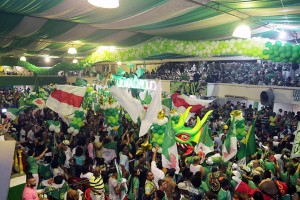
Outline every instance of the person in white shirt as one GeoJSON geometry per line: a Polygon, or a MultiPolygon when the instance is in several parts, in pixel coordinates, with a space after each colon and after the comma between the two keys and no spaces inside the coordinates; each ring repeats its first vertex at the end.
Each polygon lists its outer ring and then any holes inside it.
{"type": "Polygon", "coordinates": [[[196,156],[194,158],[194,163],[192,164],[190,164],[190,170],[195,176],[196,172],[201,171],[201,176],[202,178],[205,177],[205,173],[204,169],[200,164],[200,158],[196,156]]]}
{"type": "Polygon", "coordinates": [[[157,151],[161,148],[157,145],[155,149],[154,151],[153,149],[153,155],[151,163],[151,172],[153,173],[154,179],[154,183],[155,183],[157,188],[159,188],[158,184],[158,180],[166,178],[165,177],[165,175],[163,171],[157,167],[156,160],[156,155],[157,151]]]}

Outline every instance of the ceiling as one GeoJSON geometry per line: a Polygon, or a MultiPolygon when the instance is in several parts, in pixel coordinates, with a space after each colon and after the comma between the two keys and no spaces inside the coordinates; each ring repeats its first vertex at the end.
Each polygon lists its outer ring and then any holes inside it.
{"type": "Polygon", "coordinates": [[[30,59],[49,55],[59,60],[76,58],[83,59],[93,52],[100,46],[115,46],[119,48],[126,48],[138,45],[150,40],[154,40],[159,37],[178,40],[221,40],[230,38],[235,27],[244,20],[252,29],[252,35],[277,39],[279,33],[273,30],[285,30],[288,34],[287,40],[296,40],[300,34],[300,0],[294,0],[218,0],[214,1],[204,0],[120,0],[120,8],[112,9],[98,8],[90,4],[85,0],[0,0],[0,57],[13,57],[18,58],[23,55],[30,59]],[[67,53],[68,47],[76,47],[78,52],[75,56],[67,53]]]}

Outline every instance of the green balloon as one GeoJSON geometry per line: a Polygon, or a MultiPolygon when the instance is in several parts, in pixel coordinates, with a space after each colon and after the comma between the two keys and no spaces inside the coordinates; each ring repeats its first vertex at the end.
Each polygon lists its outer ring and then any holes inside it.
{"type": "Polygon", "coordinates": [[[157,141],[158,145],[160,145],[160,147],[163,143],[163,138],[159,138],[157,141]]]}
{"type": "Polygon", "coordinates": [[[284,59],[285,57],[285,53],[281,53],[280,56],[281,59],[284,59]]]}
{"type": "Polygon", "coordinates": [[[263,55],[268,55],[269,53],[269,51],[265,49],[263,51],[263,55]]]}
{"type": "Polygon", "coordinates": [[[282,46],[282,42],[281,41],[277,41],[276,40],[275,45],[280,46],[282,46]]]}
{"type": "Polygon", "coordinates": [[[272,45],[272,43],[270,42],[266,42],[265,45],[267,47],[271,47],[272,45]]]}

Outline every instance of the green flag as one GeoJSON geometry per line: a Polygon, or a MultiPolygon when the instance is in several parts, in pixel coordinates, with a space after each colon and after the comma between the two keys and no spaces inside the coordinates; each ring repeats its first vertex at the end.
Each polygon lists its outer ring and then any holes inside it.
{"type": "Polygon", "coordinates": [[[194,151],[195,153],[199,153],[200,150],[204,155],[208,155],[207,154],[214,151],[214,143],[211,137],[211,131],[208,126],[208,124],[207,122],[201,130],[201,133],[198,144],[194,147],[194,151]]]}
{"type": "Polygon", "coordinates": [[[167,126],[164,137],[162,147],[162,166],[166,168],[172,169],[176,169],[177,173],[179,171],[178,152],[175,138],[175,134],[173,130],[171,117],[168,120],[167,126]]]}

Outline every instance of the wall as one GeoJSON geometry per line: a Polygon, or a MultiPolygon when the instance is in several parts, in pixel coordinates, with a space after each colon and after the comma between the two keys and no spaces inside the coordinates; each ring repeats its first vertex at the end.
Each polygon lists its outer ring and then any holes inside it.
{"type": "Polygon", "coordinates": [[[66,82],[66,81],[65,77],[55,76],[38,76],[37,78],[33,76],[12,76],[6,75],[0,77],[0,86],[5,86],[24,85],[35,85],[36,83],[40,85],[47,85],[52,83],[55,84],[65,84],[66,82]]]}
{"type": "Polygon", "coordinates": [[[222,84],[216,83],[218,84],[209,83],[208,86],[208,92],[207,96],[215,96],[220,98],[224,98],[230,96],[245,98],[245,99],[255,101],[260,101],[260,93],[269,89],[272,89],[275,97],[274,102],[275,103],[296,104],[300,104],[300,102],[297,102],[293,101],[292,94],[293,94],[293,90],[297,89],[300,90],[300,88],[291,87],[271,86],[246,85],[240,84],[222,84]]]}

